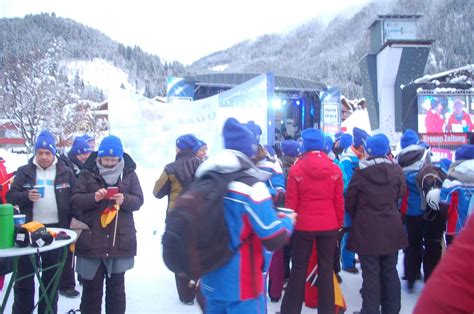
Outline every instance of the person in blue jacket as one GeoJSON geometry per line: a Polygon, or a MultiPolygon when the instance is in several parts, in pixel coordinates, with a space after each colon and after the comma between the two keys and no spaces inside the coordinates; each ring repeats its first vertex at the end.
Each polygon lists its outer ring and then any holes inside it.
{"type": "Polygon", "coordinates": [[[448,172],[448,178],[445,179],[440,190],[436,191],[432,191],[431,199],[434,204],[439,198],[439,206],[441,210],[447,214],[447,222],[446,239],[449,246],[453,239],[464,227],[468,218],[474,211],[474,145],[463,145],[456,150],[455,156],[456,160],[450,165],[448,172]],[[435,197],[437,193],[439,196],[435,197]]]}
{"type": "MultiPolygon", "coordinates": [[[[368,133],[360,128],[354,127],[353,132],[353,144],[345,150],[340,156],[339,166],[343,172],[344,184],[344,194],[352,178],[354,171],[359,168],[359,161],[364,158],[364,151],[363,144],[368,137],[368,133]]],[[[355,253],[346,249],[349,236],[350,228],[352,221],[350,215],[346,213],[344,215],[344,230],[345,232],[342,238],[341,245],[341,249],[342,269],[347,272],[355,274],[358,274],[359,272],[355,265],[355,253]]]]}
{"type": "Polygon", "coordinates": [[[273,207],[271,196],[264,182],[268,179],[268,173],[260,170],[255,166],[251,158],[255,156],[258,146],[254,135],[243,125],[233,118],[229,118],[224,124],[223,133],[225,150],[207,159],[196,172],[196,177],[200,177],[210,171],[225,173],[237,171],[244,171],[251,176],[246,182],[234,181],[229,184],[224,203],[224,211],[230,237],[232,249],[238,249],[228,263],[202,277],[200,282],[201,290],[206,299],[206,313],[266,313],[266,304],[264,294],[264,278],[263,271],[265,250],[273,251],[283,247],[288,240],[293,230],[296,214],[277,214],[273,207]]]}
{"type": "Polygon", "coordinates": [[[421,269],[422,263],[426,281],[429,276],[441,257],[441,247],[440,243],[445,224],[443,215],[439,215],[434,219],[426,219],[424,214],[428,212],[426,199],[421,186],[417,181],[418,174],[429,165],[431,165],[431,155],[429,150],[425,144],[419,141],[418,133],[408,128],[403,134],[400,142],[402,150],[396,158],[398,163],[401,167],[405,176],[407,184],[407,190],[400,205],[400,210],[406,223],[406,227],[409,245],[405,250],[404,263],[405,280],[407,280],[407,286],[409,291],[413,290],[416,280],[421,279],[421,269]]]}
{"type": "MultiPolygon", "coordinates": [[[[277,207],[284,207],[285,191],[285,179],[281,164],[277,159],[273,157],[270,151],[267,149],[272,147],[267,145],[264,146],[260,145],[260,137],[262,133],[261,127],[253,121],[249,121],[245,125],[254,135],[258,144],[257,153],[253,159],[256,161],[256,167],[263,171],[267,172],[271,175],[265,182],[272,197],[274,206],[277,207]]],[[[266,252],[265,265],[263,271],[268,274],[268,292],[271,302],[278,302],[281,298],[284,285],[284,250],[283,248],[274,252],[266,252]]]]}

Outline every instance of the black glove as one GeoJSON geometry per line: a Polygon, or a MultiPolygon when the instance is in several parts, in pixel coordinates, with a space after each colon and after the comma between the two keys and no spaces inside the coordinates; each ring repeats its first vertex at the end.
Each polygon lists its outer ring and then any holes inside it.
{"type": "Polygon", "coordinates": [[[273,203],[275,207],[284,207],[285,201],[285,192],[284,192],[280,190],[276,190],[276,194],[277,195],[273,196],[273,203]]]}

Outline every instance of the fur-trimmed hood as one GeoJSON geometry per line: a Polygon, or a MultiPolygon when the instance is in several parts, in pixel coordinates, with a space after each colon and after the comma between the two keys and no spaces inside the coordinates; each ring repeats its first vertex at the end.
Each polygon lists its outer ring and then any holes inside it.
{"type": "Polygon", "coordinates": [[[396,159],[398,163],[404,172],[413,171],[417,171],[421,169],[426,163],[431,163],[430,150],[423,146],[418,144],[413,144],[403,149],[399,154],[396,159]]]}
{"type": "Polygon", "coordinates": [[[465,184],[474,184],[474,159],[470,159],[472,160],[462,160],[454,162],[450,167],[448,171],[448,177],[450,177],[460,181],[465,184]]]}

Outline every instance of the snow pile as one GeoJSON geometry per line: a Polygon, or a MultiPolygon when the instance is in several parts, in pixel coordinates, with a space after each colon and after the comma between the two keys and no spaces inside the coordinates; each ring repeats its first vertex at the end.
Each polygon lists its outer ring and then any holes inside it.
{"type": "Polygon", "coordinates": [[[66,61],[64,65],[67,69],[68,79],[72,81],[77,75],[81,78],[85,85],[95,86],[107,93],[122,88],[129,91],[135,91],[134,87],[128,81],[128,74],[116,67],[111,62],[97,58],[96,58],[91,61],[83,60],[74,60],[66,61]]]}
{"type": "Polygon", "coordinates": [[[211,68],[212,71],[218,72],[222,72],[226,70],[229,66],[229,64],[224,64],[222,65],[218,65],[211,68]]]}

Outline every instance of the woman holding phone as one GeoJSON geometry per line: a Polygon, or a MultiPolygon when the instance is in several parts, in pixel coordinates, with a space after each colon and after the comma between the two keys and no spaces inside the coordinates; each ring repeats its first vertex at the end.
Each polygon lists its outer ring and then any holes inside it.
{"type": "Polygon", "coordinates": [[[89,229],[83,231],[78,239],[76,246],[77,261],[76,270],[83,279],[83,290],[80,308],[82,313],[101,313],[101,308],[104,280],[105,278],[105,303],[106,313],[125,313],[126,306],[124,276],[126,270],[133,268],[137,248],[136,233],[133,216],[133,212],[139,209],[143,203],[143,195],[139,181],[135,171],[136,165],[130,156],[123,152],[122,143],[118,137],[112,135],[104,138],[100,144],[98,152],[93,153],[84,164],[84,168],[80,175],[71,200],[77,218],[88,225],[89,229]]]}

